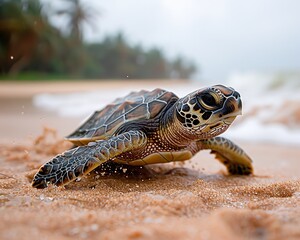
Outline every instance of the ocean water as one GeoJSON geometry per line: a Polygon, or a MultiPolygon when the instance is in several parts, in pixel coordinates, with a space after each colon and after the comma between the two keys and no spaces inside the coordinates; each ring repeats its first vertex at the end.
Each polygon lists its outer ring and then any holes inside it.
{"type": "MultiPolygon", "coordinates": [[[[233,74],[224,85],[232,86],[241,93],[243,104],[243,116],[239,117],[223,135],[232,139],[255,142],[266,142],[293,145],[300,145],[300,74],[261,74],[254,73],[250,74],[233,74]]],[[[103,90],[88,92],[81,92],[65,94],[39,94],[34,97],[33,102],[35,106],[52,111],[62,116],[77,117],[87,118],[93,111],[101,109],[112,101],[117,97],[123,96],[132,91],[138,91],[141,87],[131,87],[122,86],[122,88],[111,91],[103,90]]],[[[202,86],[199,82],[185,85],[175,85],[167,88],[172,91],[174,91],[180,98],[202,86]]],[[[144,89],[151,90],[156,87],[157,83],[153,88],[149,87],[144,89]]]]}
{"type": "Polygon", "coordinates": [[[232,86],[240,92],[243,100],[243,116],[223,135],[225,135],[231,138],[241,139],[246,141],[279,143],[291,145],[300,145],[300,73],[278,74],[259,74],[254,73],[250,74],[238,74],[232,75],[228,82],[228,85],[232,86]]]}

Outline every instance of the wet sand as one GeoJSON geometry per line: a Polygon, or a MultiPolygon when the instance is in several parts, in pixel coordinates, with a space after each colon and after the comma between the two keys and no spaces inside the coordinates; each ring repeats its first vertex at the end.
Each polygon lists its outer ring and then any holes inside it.
{"type": "MultiPolygon", "coordinates": [[[[109,171],[102,168],[81,179],[64,187],[52,187],[42,190],[33,189],[29,183],[40,165],[70,146],[61,139],[76,127],[80,119],[58,117],[51,113],[34,108],[31,103],[31,95],[37,92],[19,94],[6,85],[6,96],[1,91],[0,148],[0,239],[176,239],[300,239],[300,150],[294,146],[261,144],[238,142],[254,160],[255,175],[247,177],[236,177],[228,176],[223,166],[210,155],[208,151],[203,151],[184,164],[175,164],[153,165],[146,168],[126,168],[109,171]],[[43,131],[43,125],[50,127],[43,131]]],[[[70,89],[68,82],[63,89],[70,89]]],[[[62,84],[59,89],[63,90],[62,84]]]]}

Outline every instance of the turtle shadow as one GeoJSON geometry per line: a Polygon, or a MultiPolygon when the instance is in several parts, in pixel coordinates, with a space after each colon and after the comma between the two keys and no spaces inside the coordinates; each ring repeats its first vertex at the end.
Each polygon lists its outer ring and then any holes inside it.
{"type": "Polygon", "coordinates": [[[111,161],[108,161],[97,168],[90,174],[94,175],[98,174],[101,176],[98,178],[122,179],[125,179],[134,181],[138,181],[142,179],[146,179],[150,180],[153,179],[166,178],[170,176],[191,177],[201,178],[205,178],[208,176],[200,171],[189,168],[183,167],[175,167],[170,164],[157,164],[141,166],[133,166],[122,164],[115,163],[111,161]]]}
{"type": "Polygon", "coordinates": [[[124,165],[108,161],[95,169],[87,176],[76,183],[72,183],[64,187],[71,190],[86,188],[97,188],[101,185],[110,187],[112,189],[126,191],[126,188],[130,189],[133,186],[138,185],[142,188],[138,189],[142,191],[143,188],[150,185],[154,185],[159,188],[161,186],[162,189],[174,182],[178,183],[178,188],[182,188],[187,185],[189,185],[196,180],[209,177],[205,174],[204,174],[197,170],[183,167],[175,167],[171,164],[157,164],[141,166],[136,166],[124,165]]]}
{"type": "Polygon", "coordinates": [[[111,161],[109,161],[104,163],[100,166],[95,169],[91,174],[92,175],[96,175],[100,176],[96,178],[109,179],[123,179],[132,180],[151,179],[156,177],[161,174],[147,166],[133,166],[122,164],[115,163],[111,161]]]}
{"type": "Polygon", "coordinates": [[[188,167],[176,166],[172,164],[157,164],[141,166],[133,166],[120,164],[108,161],[95,169],[87,176],[78,182],[67,185],[64,187],[67,189],[77,190],[85,188],[90,188],[92,189],[105,186],[117,191],[121,191],[125,192],[133,186],[139,185],[139,191],[148,191],[150,185],[150,188],[155,186],[158,189],[164,189],[169,187],[174,189],[183,189],[194,184],[198,180],[212,184],[217,184],[221,181],[226,181],[230,185],[237,185],[236,181],[241,181],[241,185],[247,183],[248,176],[231,176],[222,171],[215,173],[205,173],[199,169],[193,169],[188,167]]]}

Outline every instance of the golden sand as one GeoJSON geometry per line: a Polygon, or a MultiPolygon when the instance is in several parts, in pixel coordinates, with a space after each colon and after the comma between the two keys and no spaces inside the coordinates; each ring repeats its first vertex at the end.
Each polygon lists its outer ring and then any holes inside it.
{"type": "Polygon", "coordinates": [[[44,133],[36,138],[31,144],[10,146],[1,144],[0,169],[0,239],[7,239],[173,239],[300,239],[300,181],[298,176],[288,172],[289,169],[299,168],[299,162],[288,160],[296,158],[295,153],[299,154],[299,150],[293,152],[287,147],[264,146],[266,151],[271,151],[278,157],[272,159],[274,168],[278,169],[279,175],[263,163],[263,156],[255,153],[257,146],[249,146],[248,152],[254,157],[255,175],[248,177],[227,176],[223,167],[207,153],[200,154],[182,166],[174,164],[155,165],[144,168],[129,168],[112,170],[98,169],[81,180],[59,188],[52,186],[46,189],[40,190],[31,187],[30,181],[40,165],[58,153],[70,147],[69,143],[57,138],[55,130],[45,129],[44,133]],[[283,151],[286,159],[278,158],[283,151]],[[284,163],[288,165],[285,169],[280,167],[284,163]]]}

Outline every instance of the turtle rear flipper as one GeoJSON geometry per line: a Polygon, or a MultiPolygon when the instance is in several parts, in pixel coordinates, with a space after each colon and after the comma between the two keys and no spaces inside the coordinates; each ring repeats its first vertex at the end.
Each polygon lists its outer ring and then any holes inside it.
{"type": "Polygon", "coordinates": [[[253,173],[253,168],[251,159],[241,148],[231,141],[223,137],[216,137],[214,138],[200,141],[202,149],[211,149],[211,153],[215,154],[216,159],[225,165],[229,173],[233,175],[248,175],[253,173]]]}
{"type": "Polygon", "coordinates": [[[87,145],[68,150],[63,153],[56,156],[52,160],[41,167],[34,177],[32,182],[32,186],[38,188],[46,188],[50,182],[51,183],[57,186],[63,185],[75,180],[77,178],[85,175],[97,167],[111,158],[123,153],[143,146],[147,142],[146,136],[143,132],[137,131],[130,131],[113,137],[107,140],[92,142],[87,145]]]}

